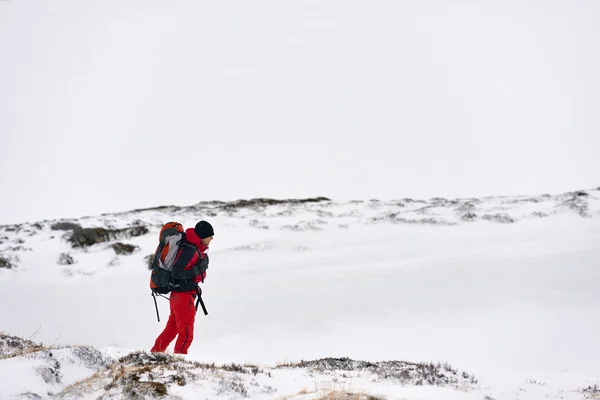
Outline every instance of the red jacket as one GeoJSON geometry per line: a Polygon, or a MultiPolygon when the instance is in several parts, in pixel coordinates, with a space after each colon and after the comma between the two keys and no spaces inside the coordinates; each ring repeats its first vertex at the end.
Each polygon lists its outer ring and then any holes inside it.
{"type": "Polygon", "coordinates": [[[193,228],[188,228],[185,233],[187,244],[183,245],[172,268],[172,276],[178,286],[172,291],[181,292],[187,292],[194,294],[198,283],[203,281],[206,277],[206,271],[202,271],[199,275],[194,275],[193,267],[197,265],[200,257],[205,260],[208,256],[204,253],[209,249],[204,245],[199,237],[195,232],[193,228]]]}

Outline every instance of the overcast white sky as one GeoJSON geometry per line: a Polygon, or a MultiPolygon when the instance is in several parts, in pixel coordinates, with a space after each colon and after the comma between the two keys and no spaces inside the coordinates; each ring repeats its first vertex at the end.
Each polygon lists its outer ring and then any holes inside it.
{"type": "Polygon", "coordinates": [[[0,224],[94,214],[168,204],[189,205],[201,200],[248,198],[326,196],[343,199],[530,194],[565,191],[600,186],[600,1],[352,1],[346,0],[282,1],[24,0],[0,0],[0,129],[2,148],[0,163],[0,224]]]}

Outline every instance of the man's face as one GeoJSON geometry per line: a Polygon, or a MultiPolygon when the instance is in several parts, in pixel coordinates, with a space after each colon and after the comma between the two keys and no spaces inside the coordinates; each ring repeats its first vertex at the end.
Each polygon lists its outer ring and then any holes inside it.
{"type": "Polygon", "coordinates": [[[212,236],[202,239],[201,240],[204,245],[208,247],[209,243],[212,241],[213,237],[214,236],[212,236]]]}

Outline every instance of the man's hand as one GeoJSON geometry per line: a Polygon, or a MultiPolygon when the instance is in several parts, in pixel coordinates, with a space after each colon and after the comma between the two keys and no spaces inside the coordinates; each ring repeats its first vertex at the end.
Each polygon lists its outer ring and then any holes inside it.
{"type": "Polygon", "coordinates": [[[209,263],[209,259],[208,254],[204,254],[204,258],[199,262],[199,268],[201,272],[204,272],[208,267],[209,263]]]}
{"type": "Polygon", "coordinates": [[[205,258],[201,259],[193,268],[194,275],[198,276],[202,274],[208,268],[209,260],[208,255],[205,254],[205,258]]]}

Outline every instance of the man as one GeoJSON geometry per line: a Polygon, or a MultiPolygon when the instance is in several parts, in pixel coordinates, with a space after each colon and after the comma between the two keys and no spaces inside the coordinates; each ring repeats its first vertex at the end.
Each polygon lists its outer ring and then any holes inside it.
{"type": "Polygon", "coordinates": [[[186,243],[182,245],[177,259],[172,269],[172,275],[174,282],[174,288],[170,296],[170,315],[166,327],[156,340],[150,352],[164,352],[177,335],[174,351],[175,354],[186,354],[192,342],[194,335],[194,324],[196,313],[195,302],[199,282],[203,282],[205,278],[209,260],[206,252],[214,234],[213,226],[205,221],[200,221],[192,228],[188,228],[185,233],[186,243]]]}

